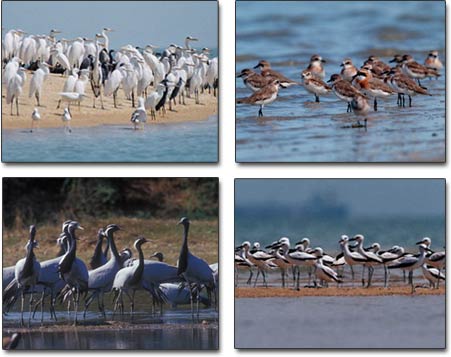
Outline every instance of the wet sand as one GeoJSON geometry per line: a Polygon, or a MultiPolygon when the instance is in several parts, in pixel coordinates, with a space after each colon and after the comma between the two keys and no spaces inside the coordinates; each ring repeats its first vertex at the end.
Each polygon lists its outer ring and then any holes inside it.
{"type": "MultiPolygon", "coordinates": [[[[88,97],[81,102],[80,111],[78,105],[72,104],[71,109],[72,117],[71,126],[75,127],[105,125],[110,124],[128,124],[131,114],[134,110],[131,105],[131,101],[126,99],[122,90],[118,90],[117,103],[118,108],[114,108],[113,97],[104,97],[104,109],[101,109],[100,97],[96,99],[96,108],[93,108],[93,101],[94,97],[89,82],[86,86],[86,93],[88,97]]],[[[217,97],[215,97],[206,90],[200,97],[200,105],[195,104],[194,97],[185,99],[186,105],[179,105],[173,106],[174,111],[167,110],[165,117],[157,114],[157,121],[150,121],[150,112],[148,112],[148,124],[159,123],[190,122],[188,121],[206,120],[210,116],[218,113],[218,106],[217,97]]],[[[62,91],[66,78],[58,74],[50,74],[43,85],[41,105],[38,109],[41,115],[39,127],[45,128],[62,126],[61,117],[65,104],[61,103],[60,109],[56,109],[59,98],[58,93],[62,91]]],[[[6,88],[2,84],[2,129],[29,129],[31,124],[31,114],[36,104],[35,97],[28,98],[29,88],[32,72],[27,71],[27,77],[23,91],[19,99],[19,108],[20,116],[10,116],[10,105],[6,105],[6,88]]],[[[16,113],[15,103],[12,112],[16,113]]],[[[153,90],[150,86],[148,93],[153,90]]]]}
{"type": "MultiPolygon", "coordinates": [[[[235,298],[263,298],[286,297],[324,296],[386,296],[401,295],[412,296],[410,286],[397,286],[388,288],[378,287],[372,287],[368,288],[358,287],[348,287],[308,288],[302,288],[298,291],[289,288],[259,287],[256,288],[244,287],[235,288],[235,298]]],[[[420,287],[416,288],[414,295],[445,295],[445,288],[444,284],[438,289],[432,289],[420,287]]]]}

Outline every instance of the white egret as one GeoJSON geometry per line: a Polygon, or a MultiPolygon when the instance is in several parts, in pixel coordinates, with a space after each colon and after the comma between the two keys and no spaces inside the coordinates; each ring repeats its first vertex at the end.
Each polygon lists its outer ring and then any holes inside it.
{"type": "Polygon", "coordinates": [[[36,99],[38,108],[40,105],[40,100],[42,89],[43,84],[49,73],[50,73],[48,64],[44,62],[39,62],[39,68],[34,72],[32,77],[30,81],[29,94],[29,98],[30,98],[34,95],[36,99]]]}

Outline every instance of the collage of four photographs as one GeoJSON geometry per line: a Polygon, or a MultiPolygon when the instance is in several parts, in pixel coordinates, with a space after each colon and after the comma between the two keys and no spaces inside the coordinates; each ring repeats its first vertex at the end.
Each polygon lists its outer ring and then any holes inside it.
{"type": "Polygon", "coordinates": [[[228,141],[224,149],[234,153],[234,213],[223,210],[219,217],[221,174],[211,177],[164,177],[154,170],[155,178],[117,177],[12,177],[4,170],[2,194],[3,315],[2,324],[3,349],[42,350],[216,350],[233,342],[219,340],[221,314],[232,309],[230,300],[221,307],[221,294],[234,284],[234,349],[382,349],[446,349],[446,179],[320,179],[292,178],[264,179],[265,175],[242,180],[239,169],[248,164],[301,163],[446,163],[446,3],[442,1],[235,1],[235,103],[224,103],[219,73],[230,55],[219,46],[221,1],[66,1],[56,13],[53,1],[2,1],[2,161],[7,166],[49,163],[148,163],[221,165],[219,146],[222,125],[231,124],[219,114],[219,105],[235,105],[235,146],[228,141]],[[230,259],[234,245],[234,275],[220,284],[219,263],[230,259]],[[234,238],[220,238],[220,222],[234,220],[234,238]],[[220,243],[227,247],[220,257],[220,243]]]}

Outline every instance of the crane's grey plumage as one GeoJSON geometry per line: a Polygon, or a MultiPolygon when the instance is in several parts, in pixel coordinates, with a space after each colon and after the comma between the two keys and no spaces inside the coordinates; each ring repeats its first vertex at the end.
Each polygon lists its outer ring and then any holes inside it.
{"type": "Polygon", "coordinates": [[[111,224],[106,227],[104,234],[106,235],[109,245],[111,256],[107,263],[93,270],[89,270],[89,280],[88,285],[89,289],[92,293],[86,300],[84,313],[84,317],[89,306],[95,298],[97,298],[100,312],[106,317],[103,298],[105,292],[111,291],[116,274],[122,268],[120,257],[115,244],[113,234],[121,229],[116,224],[111,224]]]}
{"type": "Polygon", "coordinates": [[[106,255],[102,250],[103,240],[105,237],[105,233],[102,227],[98,231],[97,236],[97,240],[93,255],[90,260],[89,265],[91,269],[95,269],[103,265],[108,261],[106,255]]]}
{"type": "Polygon", "coordinates": [[[112,290],[116,293],[114,304],[114,314],[119,306],[122,314],[123,314],[123,303],[122,294],[125,293],[128,297],[130,301],[130,314],[133,319],[134,305],[134,298],[136,290],[142,287],[142,278],[144,270],[144,256],[141,247],[143,244],[149,241],[141,236],[135,241],[134,246],[139,255],[138,263],[128,267],[119,270],[114,279],[112,290]],[[131,290],[131,295],[129,294],[129,290],[131,290]]]}
{"type": "Polygon", "coordinates": [[[29,232],[29,239],[26,246],[27,253],[26,257],[18,261],[15,266],[15,276],[5,290],[3,303],[5,303],[5,298],[12,293],[9,292],[14,290],[14,295],[17,288],[21,295],[21,325],[24,326],[23,313],[24,307],[25,293],[30,292],[30,303],[29,301],[30,312],[28,322],[30,325],[34,289],[37,283],[41,267],[34,254],[34,250],[38,245],[36,240],[35,242],[36,229],[34,225],[31,225],[29,232]]]}
{"type": "Polygon", "coordinates": [[[178,269],[177,273],[185,280],[189,287],[191,292],[190,300],[191,304],[192,315],[194,315],[193,296],[193,284],[197,285],[195,290],[197,291],[196,297],[197,309],[197,315],[199,312],[199,307],[200,295],[199,286],[203,285],[206,286],[209,291],[215,290],[216,286],[212,269],[209,267],[208,263],[192,254],[189,250],[188,245],[188,237],[190,222],[187,217],[182,217],[178,224],[183,225],[184,229],[183,238],[183,242],[178,261],[178,269]]]}
{"type": "Polygon", "coordinates": [[[72,291],[72,297],[75,305],[74,318],[74,324],[77,324],[77,317],[80,295],[80,294],[88,291],[88,285],[89,277],[88,270],[84,262],[76,257],[76,242],[75,229],[83,229],[78,222],[72,221],[64,227],[65,231],[69,240],[69,249],[59,262],[58,269],[60,276],[66,283],[68,288],[72,291]]]}

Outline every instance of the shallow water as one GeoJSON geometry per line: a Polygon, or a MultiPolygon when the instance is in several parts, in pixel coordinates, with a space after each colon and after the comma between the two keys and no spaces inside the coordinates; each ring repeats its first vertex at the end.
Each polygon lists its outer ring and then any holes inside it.
{"type": "MultiPolygon", "coordinates": [[[[35,329],[24,333],[18,349],[217,349],[219,336],[217,327],[218,315],[213,308],[201,308],[198,318],[192,319],[191,311],[189,306],[182,306],[175,309],[166,309],[162,315],[149,313],[150,306],[139,299],[132,322],[127,310],[128,306],[126,301],[126,311],[124,316],[117,315],[112,320],[112,311],[107,310],[107,321],[103,320],[100,314],[95,309],[88,311],[85,320],[81,311],[78,315],[79,327],[69,327],[73,321],[73,314],[68,315],[66,311],[61,310],[57,311],[58,324],[56,324],[51,320],[48,312],[44,312],[44,329],[39,331],[35,329]],[[115,327],[115,323],[126,325],[115,327]],[[201,326],[200,321],[207,324],[201,326]]],[[[14,332],[20,320],[20,312],[11,312],[3,316],[3,323],[7,331],[14,332]]],[[[31,327],[35,328],[40,326],[40,312],[38,312],[35,319],[31,320],[31,327]]],[[[26,312],[24,318],[26,322],[29,316],[26,312]]]]}
{"type": "MultiPolygon", "coordinates": [[[[349,128],[357,121],[353,113],[346,114],[346,105],[332,94],[321,98],[321,104],[314,103],[314,97],[299,86],[281,89],[278,100],[264,108],[265,118],[257,120],[258,106],[236,105],[236,159],[240,162],[378,162],[444,161],[445,154],[445,69],[439,79],[422,81],[433,96],[413,96],[413,108],[398,108],[395,97],[378,101],[379,111],[369,113],[367,128],[349,128]]],[[[392,59],[394,53],[411,53],[418,62],[422,63],[430,49],[438,49],[443,63],[445,54],[445,4],[441,2],[381,2],[319,2],[312,6],[307,2],[239,2],[237,4],[236,71],[255,66],[260,59],[267,59],[274,68],[293,80],[301,81],[300,72],[307,67],[311,55],[318,52],[326,61],[326,80],[341,70],[340,64],[344,57],[351,57],[356,65],[361,65],[370,54],[379,55],[384,62],[392,59]]],[[[250,91],[244,87],[241,79],[236,79],[236,98],[250,96],[250,91]]]]}
{"type": "Polygon", "coordinates": [[[170,349],[174,350],[181,349],[185,350],[194,349],[206,350],[218,348],[218,333],[217,329],[206,328],[198,327],[181,329],[176,327],[171,329],[161,328],[149,330],[127,330],[120,329],[116,330],[96,331],[76,331],[78,330],[59,332],[33,332],[24,335],[17,349],[37,350],[44,349],[83,349],[87,350],[100,349],[135,349],[152,350],[170,349]]]}
{"type": "Polygon", "coordinates": [[[2,161],[7,162],[216,162],[218,158],[218,121],[217,116],[212,116],[207,120],[182,123],[171,123],[147,125],[144,130],[134,130],[128,125],[115,125],[73,128],[71,133],[65,132],[63,128],[39,129],[32,133],[26,130],[4,130],[2,134],[2,161]]]}
{"type": "Polygon", "coordinates": [[[235,303],[235,348],[445,348],[445,295],[439,296],[408,296],[358,297],[313,297],[291,298],[238,299],[235,303]]]}

